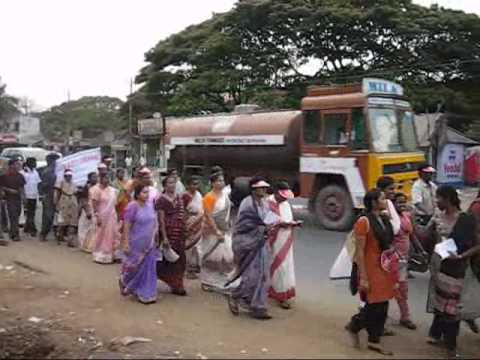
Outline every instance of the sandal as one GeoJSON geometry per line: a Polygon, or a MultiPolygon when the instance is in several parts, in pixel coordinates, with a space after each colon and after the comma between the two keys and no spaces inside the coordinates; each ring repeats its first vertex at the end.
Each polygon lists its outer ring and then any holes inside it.
{"type": "Polygon", "coordinates": [[[238,303],[237,302],[230,294],[227,299],[230,312],[235,316],[238,316],[240,312],[238,303]]]}
{"type": "Polygon", "coordinates": [[[201,289],[206,292],[213,292],[214,290],[215,289],[211,286],[207,284],[203,283],[201,285],[201,289]]]}
{"type": "Polygon", "coordinates": [[[410,320],[400,320],[400,325],[410,330],[415,330],[417,329],[417,325],[415,324],[410,320]]]}
{"type": "Polygon", "coordinates": [[[182,289],[174,289],[170,292],[174,295],[179,296],[187,296],[187,294],[186,290],[182,289]]]}
{"type": "Polygon", "coordinates": [[[268,320],[272,319],[272,316],[265,310],[252,310],[250,314],[252,318],[259,320],[268,320]]]}
{"type": "Polygon", "coordinates": [[[441,339],[437,339],[432,337],[428,337],[427,340],[427,342],[428,344],[436,346],[441,345],[442,341],[441,339]]]}
{"type": "Polygon", "coordinates": [[[126,296],[128,295],[125,290],[125,287],[122,282],[120,278],[118,281],[119,289],[120,287],[120,292],[122,296],[126,296]]]}
{"type": "Polygon", "coordinates": [[[155,304],[156,302],[156,300],[144,301],[137,297],[138,302],[144,305],[148,305],[155,304]]]}
{"type": "Polygon", "coordinates": [[[397,335],[396,334],[393,330],[386,328],[384,328],[382,336],[388,337],[393,336],[397,335]]]}
{"type": "Polygon", "coordinates": [[[280,302],[279,304],[282,309],[288,310],[292,308],[292,307],[291,303],[287,301],[282,301],[284,302],[280,302]]]}
{"type": "Polygon", "coordinates": [[[385,349],[382,345],[377,343],[373,343],[369,342],[368,345],[368,349],[379,353],[386,356],[390,356],[394,355],[392,351],[388,350],[385,349]]]}

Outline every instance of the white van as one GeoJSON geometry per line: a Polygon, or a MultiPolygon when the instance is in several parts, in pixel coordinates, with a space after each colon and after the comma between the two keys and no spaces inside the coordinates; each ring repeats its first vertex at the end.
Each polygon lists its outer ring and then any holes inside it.
{"type": "MultiPolygon", "coordinates": [[[[42,148],[36,147],[12,147],[10,148],[6,148],[1,152],[0,156],[8,158],[16,157],[16,156],[20,157],[22,161],[24,161],[31,156],[37,160],[37,168],[41,168],[47,165],[46,159],[47,155],[53,151],[46,150],[42,148]]],[[[61,154],[57,154],[61,157],[61,154]]]]}

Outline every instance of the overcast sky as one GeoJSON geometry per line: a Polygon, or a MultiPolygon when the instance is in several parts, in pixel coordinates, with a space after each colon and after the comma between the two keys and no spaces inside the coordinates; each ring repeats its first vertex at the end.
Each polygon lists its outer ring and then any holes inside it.
{"type": "MultiPolygon", "coordinates": [[[[128,0],[0,0],[0,75],[8,87],[8,92],[17,96],[28,96],[42,109],[65,101],[69,90],[72,100],[87,95],[109,95],[123,98],[129,92],[129,79],[135,76],[144,63],[144,53],[162,39],[192,24],[206,20],[215,12],[225,12],[233,6],[236,0],[128,0]]],[[[415,0],[419,4],[427,5],[438,3],[443,6],[480,14],[480,0],[415,0]]]]}

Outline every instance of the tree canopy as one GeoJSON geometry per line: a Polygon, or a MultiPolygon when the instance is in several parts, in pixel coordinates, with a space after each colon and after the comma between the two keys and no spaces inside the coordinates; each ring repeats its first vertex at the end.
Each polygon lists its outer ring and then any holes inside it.
{"type": "Polygon", "coordinates": [[[41,120],[42,132],[48,139],[63,140],[67,137],[72,135],[73,131],[82,130],[85,137],[93,137],[100,134],[103,130],[113,130],[120,129],[124,123],[120,115],[120,110],[124,102],[117,98],[102,96],[96,97],[83,97],[77,100],[65,102],[44,112],[40,116],[41,120]]]}
{"type": "Polygon", "coordinates": [[[9,95],[6,91],[6,84],[2,84],[0,77],[0,131],[5,131],[8,126],[7,122],[9,118],[19,113],[18,105],[20,101],[16,97],[9,95]]]}
{"type": "Polygon", "coordinates": [[[479,110],[480,96],[479,91],[472,91],[480,74],[480,18],[475,15],[434,6],[428,8],[413,4],[411,0],[239,0],[231,11],[221,14],[214,14],[212,18],[200,24],[191,26],[161,41],[145,54],[147,65],[141,69],[136,79],[142,88],[130,97],[135,113],[144,115],[159,111],[172,115],[184,115],[231,110],[235,104],[251,102],[270,108],[297,107],[309,84],[349,83],[359,81],[366,76],[380,77],[401,82],[406,87],[416,111],[435,111],[439,105],[450,112],[473,113],[479,110]]]}

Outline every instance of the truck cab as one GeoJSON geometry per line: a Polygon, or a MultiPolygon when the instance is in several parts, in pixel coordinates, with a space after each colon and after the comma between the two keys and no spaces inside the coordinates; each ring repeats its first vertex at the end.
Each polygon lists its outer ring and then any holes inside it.
{"type": "Polygon", "coordinates": [[[414,124],[414,115],[401,85],[381,79],[366,78],[361,84],[334,86],[314,86],[309,88],[307,96],[302,100],[302,108],[303,118],[300,145],[300,186],[301,196],[309,198],[311,210],[315,212],[320,225],[331,230],[345,230],[351,227],[355,218],[356,210],[363,207],[363,198],[368,189],[374,188],[379,177],[385,175],[392,176],[395,180],[399,190],[410,196],[412,184],[417,178],[417,166],[425,161],[425,157],[418,147],[414,124]]]}

